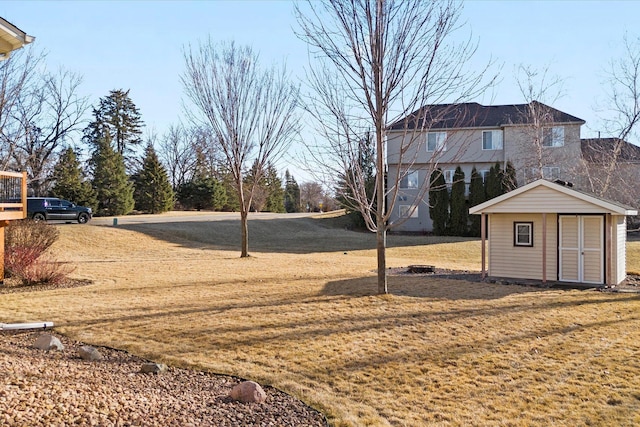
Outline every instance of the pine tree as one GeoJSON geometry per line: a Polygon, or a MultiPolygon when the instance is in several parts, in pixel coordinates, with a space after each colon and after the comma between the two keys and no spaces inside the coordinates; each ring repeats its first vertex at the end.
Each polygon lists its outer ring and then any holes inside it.
{"type": "Polygon", "coordinates": [[[133,183],[130,182],[126,173],[123,157],[112,148],[107,132],[107,137],[98,139],[96,148],[90,161],[93,171],[93,177],[92,186],[95,192],[98,201],[96,215],[101,216],[126,215],[132,211],[134,206],[133,190],[133,183]]]}
{"type": "Polygon", "coordinates": [[[301,212],[300,203],[300,189],[294,177],[286,169],[285,176],[285,186],[284,201],[285,211],[289,213],[301,212]]]}
{"type": "Polygon", "coordinates": [[[512,163],[508,161],[504,172],[502,175],[502,188],[504,194],[515,189],[518,187],[516,175],[516,171],[512,163]]]}
{"type": "Polygon", "coordinates": [[[188,209],[209,209],[218,211],[223,209],[227,201],[227,194],[224,185],[212,177],[207,177],[195,176],[192,180],[179,186],[176,197],[183,208],[188,209]]]}
{"type": "Polygon", "coordinates": [[[489,173],[486,179],[485,184],[485,191],[487,200],[497,197],[503,194],[502,179],[502,169],[499,162],[490,168],[489,173]]]}
{"type": "Polygon", "coordinates": [[[466,201],[465,192],[466,186],[464,173],[459,165],[455,171],[451,190],[449,230],[451,235],[458,236],[463,236],[467,235],[468,229],[468,209],[466,201]]]}
{"type": "Polygon", "coordinates": [[[376,168],[375,161],[376,158],[374,144],[371,133],[367,133],[359,142],[358,155],[358,164],[350,166],[339,179],[336,190],[336,200],[341,208],[345,209],[346,213],[351,216],[352,221],[357,228],[366,228],[366,224],[360,206],[354,202],[353,189],[363,186],[366,193],[367,200],[371,200],[371,206],[373,210],[377,209],[377,201],[374,197],[376,179],[375,172],[376,168]],[[362,183],[356,182],[362,180],[362,183]],[[354,173],[357,169],[358,173],[354,173]]]}
{"type": "Polygon", "coordinates": [[[133,169],[135,162],[134,156],[136,147],[142,144],[142,129],[144,125],[139,111],[129,96],[129,91],[121,90],[111,90],[108,96],[99,99],[99,107],[93,109],[94,120],[84,130],[83,142],[96,147],[101,138],[106,138],[107,132],[115,151],[123,157],[129,169],[133,169]]]}
{"type": "Polygon", "coordinates": [[[447,230],[447,222],[449,215],[449,197],[446,182],[442,171],[438,168],[433,171],[430,178],[429,199],[429,213],[433,223],[433,232],[437,235],[445,235],[447,230]]]}
{"type": "MultiPolygon", "coordinates": [[[[482,203],[487,200],[486,197],[484,184],[481,176],[474,167],[472,170],[469,194],[469,206],[472,207],[482,203]]],[[[479,237],[481,232],[481,215],[471,215],[469,232],[471,236],[479,237]]]]}
{"type": "Polygon", "coordinates": [[[80,163],[77,158],[77,156],[73,149],[69,146],[60,156],[53,173],[52,177],[54,184],[52,191],[53,196],[69,200],[79,205],[90,207],[95,211],[97,207],[97,199],[89,181],[86,180],[80,163]]]}
{"type": "Polygon", "coordinates": [[[278,174],[277,170],[274,165],[269,164],[266,174],[264,178],[266,188],[268,188],[265,206],[265,210],[269,212],[281,213],[285,212],[284,199],[284,194],[285,194],[282,181],[278,174]]]}
{"type": "Polygon", "coordinates": [[[138,210],[154,214],[168,211],[173,208],[174,200],[174,194],[169,181],[167,171],[159,160],[153,145],[149,143],[145,151],[145,155],[141,169],[137,175],[135,181],[134,199],[138,210]]]}

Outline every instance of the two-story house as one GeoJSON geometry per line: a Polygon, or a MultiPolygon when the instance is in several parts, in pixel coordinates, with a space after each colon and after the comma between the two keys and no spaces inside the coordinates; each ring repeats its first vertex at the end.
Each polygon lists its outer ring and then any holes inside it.
{"type": "Polygon", "coordinates": [[[424,184],[436,168],[442,169],[447,183],[452,183],[455,169],[460,165],[468,185],[474,167],[484,178],[492,166],[499,162],[504,166],[508,162],[513,163],[519,186],[540,178],[557,179],[571,181],[581,166],[582,152],[580,128],[586,121],[538,102],[534,101],[528,104],[485,106],[477,103],[430,105],[422,108],[390,126],[387,132],[387,171],[389,184],[399,182],[398,188],[388,193],[395,198],[391,222],[398,222],[397,231],[432,231],[432,224],[429,214],[428,193],[424,184]]]}

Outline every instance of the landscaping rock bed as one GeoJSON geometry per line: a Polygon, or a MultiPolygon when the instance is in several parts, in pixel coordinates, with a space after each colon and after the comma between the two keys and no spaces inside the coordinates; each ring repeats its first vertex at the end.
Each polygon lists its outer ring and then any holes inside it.
{"type": "Polygon", "coordinates": [[[170,367],[165,371],[157,374],[140,372],[142,365],[148,362],[123,351],[98,346],[102,361],[85,361],[78,355],[83,344],[58,336],[64,346],[63,350],[42,351],[33,347],[34,342],[44,332],[6,331],[0,333],[0,425],[49,426],[54,425],[145,426],[326,426],[327,422],[323,415],[289,395],[269,386],[263,386],[266,396],[266,403],[244,403],[232,400],[229,395],[233,387],[243,381],[238,378],[170,367]]]}
{"type": "MultiPolygon", "coordinates": [[[[388,274],[393,275],[407,275],[421,277],[439,278],[461,280],[472,282],[480,282],[487,281],[494,283],[508,285],[533,286],[542,287],[553,287],[554,285],[543,286],[540,281],[524,279],[505,279],[499,280],[487,279],[483,280],[480,272],[472,272],[464,270],[451,270],[434,267],[432,272],[421,271],[411,267],[423,267],[421,266],[409,266],[407,267],[396,267],[388,269],[388,274]]],[[[575,288],[585,290],[590,289],[594,289],[605,292],[640,293],[640,276],[633,274],[629,274],[625,282],[616,286],[608,287],[588,287],[576,285],[575,288]]],[[[571,287],[570,283],[559,287],[571,287]]],[[[427,266],[431,268],[434,266],[427,266]]]]}

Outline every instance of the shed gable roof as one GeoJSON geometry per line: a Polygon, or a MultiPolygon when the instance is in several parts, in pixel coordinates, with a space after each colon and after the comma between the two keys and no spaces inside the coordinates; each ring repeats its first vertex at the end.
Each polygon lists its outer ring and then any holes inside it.
{"type": "Polygon", "coordinates": [[[566,186],[541,179],[533,182],[473,207],[469,209],[469,214],[494,213],[562,213],[571,214],[608,213],[622,215],[637,215],[637,210],[621,204],[603,199],[574,189],[566,186]]]}

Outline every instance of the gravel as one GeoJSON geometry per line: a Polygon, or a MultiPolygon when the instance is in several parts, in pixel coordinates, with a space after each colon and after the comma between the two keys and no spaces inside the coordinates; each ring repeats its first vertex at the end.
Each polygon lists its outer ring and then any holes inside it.
{"type": "Polygon", "coordinates": [[[191,370],[169,367],[166,372],[158,374],[144,374],[139,372],[142,365],[147,361],[123,351],[102,347],[96,347],[103,356],[103,361],[85,362],[77,354],[83,344],[55,334],[62,342],[65,348],[61,351],[43,351],[33,348],[33,344],[42,331],[2,331],[0,335],[0,425],[21,426],[165,426],[169,425],[194,426],[327,426],[327,421],[323,415],[291,396],[272,387],[263,386],[268,398],[264,404],[235,402],[228,397],[232,387],[243,381],[238,378],[191,370]]]}

